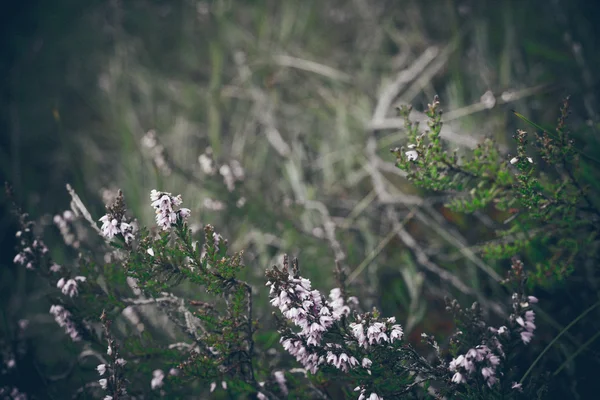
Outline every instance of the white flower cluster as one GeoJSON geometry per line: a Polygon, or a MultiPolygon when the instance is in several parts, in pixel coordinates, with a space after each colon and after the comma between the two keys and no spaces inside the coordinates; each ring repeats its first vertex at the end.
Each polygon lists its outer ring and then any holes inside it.
{"type": "Polygon", "coordinates": [[[363,386],[358,386],[353,390],[356,391],[360,391],[360,396],[359,394],[358,400],[383,400],[383,397],[382,397],[377,394],[373,392],[367,397],[366,392],[366,388],[363,386]]]}
{"type": "Polygon", "coordinates": [[[64,295],[68,295],[69,297],[73,297],[78,295],[78,286],[77,281],[83,282],[87,279],[83,276],[77,276],[73,279],[64,280],[66,279],[61,277],[57,283],[57,288],[61,290],[64,295]]]}
{"type": "MultiPolygon", "coordinates": [[[[346,305],[343,297],[342,296],[342,292],[340,288],[335,288],[330,291],[329,297],[331,301],[327,302],[332,309],[332,313],[335,319],[339,319],[343,315],[349,315],[350,311],[350,306],[346,305]]],[[[354,304],[358,304],[358,299],[353,296],[348,298],[348,302],[354,304]]]]}
{"type": "MultiPolygon", "coordinates": [[[[26,247],[14,257],[13,262],[20,265],[24,266],[28,269],[34,269],[33,263],[36,259],[36,254],[37,257],[42,256],[47,254],[49,250],[43,242],[39,239],[35,239],[32,243],[31,247],[26,247]]],[[[19,239],[22,235],[22,232],[18,231],[15,236],[19,239]]],[[[25,245],[25,241],[22,239],[20,244],[25,245]]],[[[25,229],[28,233],[29,228],[25,229]]]]}
{"type": "Polygon", "coordinates": [[[60,305],[51,305],[50,312],[54,317],[59,326],[65,328],[65,332],[70,336],[73,341],[78,341],[81,339],[73,321],[71,319],[71,313],[62,306],[60,305]]]}
{"type": "Polygon", "coordinates": [[[384,322],[372,322],[368,327],[365,321],[354,322],[349,325],[352,330],[352,334],[358,342],[360,347],[367,348],[371,345],[385,343],[392,343],[403,338],[403,330],[401,325],[395,323],[396,321],[394,317],[390,317],[384,322]]]}
{"type": "Polygon", "coordinates": [[[103,223],[102,228],[101,226],[102,235],[108,239],[111,239],[118,234],[122,234],[125,240],[125,242],[129,244],[133,240],[134,236],[133,234],[135,229],[133,225],[125,221],[124,218],[120,220],[111,214],[105,214],[99,221],[103,223]]]}
{"type": "MultiPolygon", "coordinates": [[[[100,376],[102,376],[105,374],[109,367],[105,364],[99,364],[96,368],[96,369],[100,376]]],[[[99,383],[103,389],[106,389],[108,385],[108,380],[104,378],[99,380],[99,383]]],[[[123,366],[128,362],[122,358],[118,358],[115,362],[118,366],[123,366]]]]}
{"type": "MultiPolygon", "coordinates": [[[[310,280],[300,277],[289,277],[281,281],[274,282],[269,281],[266,285],[270,286],[271,304],[282,312],[283,316],[301,329],[297,334],[284,336],[280,340],[285,350],[295,357],[307,370],[314,374],[322,364],[329,364],[344,372],[360,367],[365,368],[369,373],[372,361],[366,357],[359,361],[353,353],[337,343],[324,342],[323,336],[332,326],[344,316],[350,315],[350,308],[346,303],[339,288],[332,289],[329,295],[330,301],[326,301],[318,290],[312,290],[310,280]],[[325,356],[321,351],[326,349],[325,356]]],[[[347,344],[353,344],[352,337],[358,342],[358,348],[367,348],[371,345],[392,343],[403,338],[403,329],[392,317],[382,322],[375,320],[369,323],[361,321],[350,323],[351,332],[346,341],[347,344]]],[[[350,297],[348,303],[358,303],[356,298],[350,297]]],[[[369,398],[378,399],[371,394],[369,398]]],[[[364,391],[361,398],[366,398],[364,391]]]]}
{"type": "MultiPolygon", "coordinates": [[[[520,316],[516,318],[516,322],[522,327],[520,334],[521,338],[524,344],[528,344],[532,340],[533,336],[536,326],[534,322],[535,318],[535,314],[533,310],[529,310],[525,312],[524,317],[520,316]]],[[[537,298],[533,296],[528,296],[529,303],[534,304],[538,302],[537,298]]]]}
{"type": "Polygon", "coordinates": [[[18,388],[14,387],[11,389],[5,387],[1,387],[0,390],[0,395],[2,399],[21,400],[27,400],[28,398],[26,394],[25,393],[21,393],[18,388]]]}
{"type": "MultiPolygon", "coordinates": [[[[500,336],[510,337],[510,330],[504,325],[499,328],[488,327],[488,330],[493,334],[486,344],[482,344],[468,350],[466,354],[462,354],[453,359],[450,363],[448,369],[453,373],[452,382],[457,383],[466,383],[468,378],[480,373],[487,385],[491,388],[498,380],[496,374],[496,370],[501,360],[505,355],[502,345],[499,339],[500,336]]],[[[537,298],[533,296],[528,296],[526,301],[520,302],[518,294],[513,294],[514,306],[518,316],[511,315],[511,320],[517,322],[521,341],[527,345],[533,337],[533,332],[536,327],[534,323],[535,315],[534,311],[529,309],[530,305],[538,302],[537,298]],[[519,315],[519,310],[525,310],[523,316],[519,315]]],[[[513,383],[512,389],[521,390],[521,384],[513,383]]]]}
{"type": "Polygon", "coordinates": [[[466,354],[460,355],[452,360],[449,365],[449,370],[455,373],[452,378],[452,382],[459,383],[466,383],[467,377],[479,372],[489,387],[493,386],[497,382],[496,369],[500,362],[500,357],[494,354],[488,346],[484,345],[479,345],[474,348],[469,349],[466,354]]]}
{"type": "MultiPolygon", "coordinates": [[[[319,365],[325,362],[325,357],[319,356],[309,350],[309,346],[317,346],[321,344],[322,335],[344,314],[343,303],[336,302],[337,313],[333,313],[334,307],[326,301],[318,290],[311,290],[311,282],[307,279],[300,277],[287,280],[276,285],[269,281],[266,285],[271,286],[270,293],[272,297],[271,304],[279,309],[285,317],[302,330],[293,338],[281,338],[280,341],[285,349],[292,355],[307,369],[315,374],[319,365]]],[[[345,365],[350,360],[346,354],[343,360],[345,365]]],[[[336,361],[338,368],[343,364],[336,361]]]]}
{"type": "Polygon", "coordinates": [[[179,220],[186,220],[190,214],[190,210],[187,208],[183,208],[177,209],[182,203],[181,195],[174,196],[170,193],[166,192],[160,192],[152,189],[150,199],[151,197],[152,205],[156,211],[156,219],[157,223],[163,230],[167,230],[179,220]]]}
{"type": "Polygon", "coordinates": [[[164,372],[160,369],[158,369],[153,371],[153,377],[151,381],[151,389],[154,390],[163,386],[164,382],[163,381],[165,376],[164,372]]]}

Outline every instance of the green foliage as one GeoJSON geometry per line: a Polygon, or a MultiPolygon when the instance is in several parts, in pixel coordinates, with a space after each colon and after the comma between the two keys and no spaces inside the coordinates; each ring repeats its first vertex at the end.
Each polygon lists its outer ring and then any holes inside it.
{"type": "Polygon", "coordinates": [[[587,160],[586,168],[598,171],[598,162],[576,149],[566,124],[569,103],[567,98],[563,103],[556,128],[542,131],[535,139],[536,148],[530,147],[527,133],[519,129],[514,137],[516,144],[516,157],[503,156],[491,139],[487,139],[468,155],[459,156],[444,149],[440,136],[442,125],[442,115],[437,97],[426,111],[429,129],[421,133],[418,125],[410,121],[410,107],[401,107],[400,112],[404,119],[410,145],[407,152],[404,147],[391,150],[397,156],[397,166],[408,173],[408,178],[417,185],[427,189],[452,193],[453,198],[447,205],[452,211],[468,213],[494,208],[504,220],[496,231],[497,240],[486,244],[482,253],[490,259],[507,259],[517,254],[526,255],[536,268],[533,282],[542,285],[551,285],[568,277],[575,270],[575,265],[589,258],[598,259],[598,251],[600,206],[590,196],[586,176],[581,171],[582,155],[587,160]]]}

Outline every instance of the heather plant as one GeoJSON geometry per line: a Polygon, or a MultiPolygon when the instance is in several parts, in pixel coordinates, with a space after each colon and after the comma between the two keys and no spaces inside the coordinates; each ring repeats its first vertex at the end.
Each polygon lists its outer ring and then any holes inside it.
{"type": "MultiPolygon", "coordinates": [[[[87,236],[74,238],[66,234],[68,244],[78,243],[78,259],[72,267],[60,266],[53,261],[39,231],[25,213],[17,211],[21,224],[19,252],[13,261],[25,269],[35,272],[49,284],[50,313],[81,353],[92,354],[96,362],[81,365],[89,369],[88,380],[77,393],[106,399],[160,397],[177,398],[196,398],[203,396],[268,399],[287,398],[353,398],[374,400],[388,398],[530,398],[533,389],[516,380],[522,372],[510,361],[532,341],[535,329],[535,313],[530,307],[539,300],[525,293],[526,273],[521,262],[515,259],[506,283],[514,292],[511,299],[513,309],[503,326],[494,327],[487,322],[478,304],[463,310],[456,301],[448,301],[447,309],[454,315],[458,327],[447,348],[441,348],[433,335],[423,334],[422,339],[430,350],[420,353],[404,336],[404,330],[394,317],[386,317],[376,309],[363,309],[359,298],[350,295],[354,288],[347,285],[346,271],[338,263],[335,274],[339,287],[333,288],[326,297],[301,275],[298,260],[284,257],[282,268],[274,267],[266,273],[270,304],[277,310],[273,317],[275,331],[269,332],[269,322],[257,323],[253,310],[257,290],[243,280],[242,253],[229,254],[227,243],[210,224],[204,227],[203,244],[187,223],[192,216],[180,195],[152,190],[148,203],[156,212],[156,227],[141,227],[127,209],[124,195],[120,190],[101,218],[93,218],[71,188],[73,209],[54,219],[63,234],[70,232],[68,224],[81,220],[89,224],[103,241],[87,236]],[[279,340],[280,345],[256,344],[262,328],[279,340]],[[143,307],[148,305],[154,306],[149,314],[143,307]]],[[[20,389],[7,386],[4,393],[20,389]]]]}
{"type": "Polygon", "coordinates": [[[517,254],[527,255],[534,268],[531,283],[539,285],[550,285],[567,279],[577,266],[598,258],[600,206],[590,192],[600,161],[578,149],[566,123],[569,112],[569,98],[563,101],[555,129],[545,129],[516,113],[531,126],[543,130],[535,136],[535,146],[530,146],[529,134],[519,129],[513,137],[516,143],[516,154],[505,156],[492,139],[486,139],[473,150],[472,154],[464,155],[449,151],[443,146],[440,136],[442,125],[442,113],[437,96],[426,111],[428,119],[426,132],[421,132],[419,124],[410,120],[411,107],[400,107],[400,113],[404,119],[408,140],[407,147],[391,149],[397,158],[397,166],[408,174],[408,178],[417,185],[426,189],[452,193],[452,199],[446,206],[455,212],[472,213],[479,211],[496,212],[498,220],[504,220],[495,232],[495,239],[484,246],[481,253],[489,259],[508,259],[517,254]]]}

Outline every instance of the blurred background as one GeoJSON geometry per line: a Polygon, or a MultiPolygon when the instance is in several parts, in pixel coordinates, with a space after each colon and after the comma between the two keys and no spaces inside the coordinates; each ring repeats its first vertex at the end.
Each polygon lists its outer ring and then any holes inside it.
{"type": "MultiPolygon", "coordinates": [[[[279,263],[284,252],[299,257],[302,271],[319,289],[328,290],[335,285],[332,272],[336,258],[348,272],[348,284],[366,307],[377,306],[386,315],[396,315],[416,343],[422,331],[442,336],[452,331],[452,319],[444,313],[444,296],[457,297],[464,304],[479,300],[493,322],[508,297],[497,283],[511,264],[483,260],[476,250],[493,236],[493,215],[455,215],[443,207],[445,196],[416,190],[395,167],[389,148],[407,144],[395,106],[412,103],[416,120],[437,93],[445,112],[443,136],[449,148],[467,152],[486,136],[497,140],[508,156],[515,149],[511,137],[517,128],[529,129],[509,111],[514,109],[533,120],[553,124],[562,96],[572,95],[574,125],[593,126],[598,122],[599,3],[581,0],[510,1],[478,0],[343,0],[84,1],[12,1],[0,14],[0,174],[13,185],[18,202],[47,228],[47,242],[56,261],[67,264],[73,259],[51,219],[69,208],[70,197],[64,186],[69,182],[97,220],[104,214],[104,204],[121,188],[131,213],[144,225],[154,223],[148,195],[152,189],[181,193],[197,228],[211,222],[236,250],[244,249],[249,280],[261,288],[266,267],[279,263]]],[[[41,328],[26,335],[31,345],[31,366],[40,377],[56,372],[55,357],[47,346],[65,339],[47,311],[44,294],[28,273],[14,266],[16,220],[8,215],[4,198],[0,223],[1,252],[0,295],[3,311],[3,332],[14,332],[15,321],[26,317],[41,328]]],[[[257,310],[259,320],[269,319],[266,298],[257,310]]],[[[547,317],[560,327],[561,314],[547,317]]]]}

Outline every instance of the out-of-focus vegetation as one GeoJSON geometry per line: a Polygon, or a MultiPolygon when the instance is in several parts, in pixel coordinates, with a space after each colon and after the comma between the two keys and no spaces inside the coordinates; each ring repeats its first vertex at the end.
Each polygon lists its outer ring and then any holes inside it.
{"type": "MultiPolygon", "coordinates": [[[[570,93],[573,103],[572,128],[578,145],[590,154],[598,153],[593,137],[598,123],[597,85],[598,28],[594,23],[600,7],[584,1],[346,1],[63,1],[14,6],[17,13],[3,15],[3,56],[0,63],[1,170],[27,211],[42,221],[55,240],[48,243],[55,260],[71,263],[77,251],[66,251],[51,216],[63,212],[70,200],[64,184],[70,183],[97,219],[104,214],[104,203],[122,187],[132,212],[149,224],[153,217],[148,195],[153,188],[182,194],[196,221],[213,224],[228,239],[233,250],[243,250],[250,282],[261,288],[265,269],[286,253],[300,255],[305,272],[321,290],[332,286],[335,259],[348,269],[348,282],[365,305],[376,305],[386,315],[395,315],[415,343],[423,330],[444,337],[453,323],[443,312],[445,295],[467,302],[478,300],[492,319],[499,317],[497,304],[507,297],[498,283],[510,264],[483,259],[480,250],[494,238],[494,222],[499,217],[482,210],[468,216],[442,207],[448,196],[417,190],[394,165],[388,149],[408,140],[395,106],[408,103],[423,111],[436,93],[442,98],[445,124],[441,134],[445,145],[461,154],[489,136],[499,141],[504,158],[517,152],[511,137],[517,128],[535,130],[510,113],[511,109],[549,126],[556,120],[561,97],[570,93]],[[230,188],[223,177],[239,165],[244,170],[230,188]],[[198,159],[203,154],[214,161],[215,174],[207,173],[198,159]]],[[[5,338],[13,338],[16,321],[26,317],[36,329],[25,333],[32,344],[26,377],[59,376],[65,370],[55,349],[66,345],[64,335],[49,315],[43,297],[48,290],[12,264],[13,246],[11,218],[2,216],[0,236],[4,237],[1,296],[5,338]]],[[[555,393],[586,398],[598,366],[597,344],[587,342],[596,332],[590,316],[558,340],[550,354],[557,367],[570,360],[557,376],[555,393]]],[[[576,273],[571,280],[541,292],[538,352],[595,300],[595,281],[576,273]]],[[[255,302],[260,323],[270,325],[266,294],[255,302]]],[[[75,378],[61,384],[76,388],[75,378]]],[[[40,390],[54,384],[45,380],[40,390]]]]}

